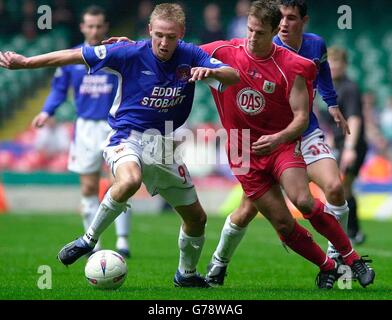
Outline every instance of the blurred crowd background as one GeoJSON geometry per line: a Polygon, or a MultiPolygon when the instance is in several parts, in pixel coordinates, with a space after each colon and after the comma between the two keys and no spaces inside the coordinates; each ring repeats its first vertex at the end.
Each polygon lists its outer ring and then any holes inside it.
{"type": "MultiPolygon", "coordinates": [[[[310,20],[306,31],[317,33],[326,39],[328,46],[336,45],[346,49],[349,57],[348,74],[361,88],[366,135],[370,148],[356,187],[366,191],[366,187],[390,192],[392,184],[392,78],[392,30],[388,15],[389,1],[383,0],[320,1],[308,0],[310,20]],[[338,7],[347,4],[352,10],[352,29],[339,30],[337,23],[339,18],[338,7]]],[[[49,183],[78,183],[77,177],[67,172],[67,157],[69,144],[72,138],[75,115],[71,93],[68,100],[59,110],[50,125],[40,130],[32,129],[30,124],[33,116],[39,113],[50,89],[50,81],[55,69],[47,69],[11,72],[0,68],[0,179],[4,184],[49,183]]],[[[149,16],[155,4],[163,2],[144,0],[121,1],[53,0],[49,1],[21,0],[0,0],[0,51],[12,50],[28,56],[71,47],[84,41],[79,30],[80,13],[89,5],[98,4],[106,9],[110,27],[108,36],[123,35],[135,39],[148,38],[147,27],[149,16]],[[37,26],[37,8],[41,5],[49,5],[52,11],[52,30],[40,30],[37,26]]],[[[246,18],[250,0],[219,0],[215,1],[199,0],[178,1],[184,6],[187,14],[186,40],[199,44],[216,40],[246,36],[246,18]]],[[[204,128],[220,128],[218,117],[208,87],[202,84],[197,86],[194,106],[188,125],[191,129],[204,128]]],[[[233,183],[233,179],[225,166],[203,165],[190,166],[191,172],[197,177],[206,178],[221,177],[233,183]]],[[[326,106],[317,98],[315,109],[325,113],[326,106]]],[[[223,152],[221,146],[212,145],[212,151],[223,152]]],[[[192,149],[188,151],[192,159],[192,149]]]]}

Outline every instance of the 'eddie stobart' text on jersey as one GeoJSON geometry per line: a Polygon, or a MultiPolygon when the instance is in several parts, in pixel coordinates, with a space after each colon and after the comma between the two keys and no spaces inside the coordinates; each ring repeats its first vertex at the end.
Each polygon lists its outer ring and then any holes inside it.
{"type": "Polygon", "coordinates": [[[112,107],[109,113],[109,124],[116,131],[110,138],[110,146],[119,144],[123,138],[127,138],[132,130],[143,132],[149,129],[157,129],[161,134],[165,134],[165,121],[172,121],[174,130],[185,122],[191,110],[194,95],[195,83],[189,83],[191,67],[200,67],[217,68],[227,66],[212,58],[195,45],[179,41],[171,59],[167,61],[161,61],[153,54],[151,40],[132,43],[123,42],[92,48],[83,48],[83,56],[90,69],[88,73],[93,73],[103,68],[108,68],[118,76],[119,82],[118,90],[112,107]]]}
{"type": "Polygon", "coordinates": [[[217,41],[200,47],[210,55],[239,70],[241,79],[240,83],[228,87],[224,92],[212,91],[220,116],[222,123],[230,139],[230,130],[239,129],[237,141],[229,141],[229,148],[236,146],[239,150],[242,146],[248,148],[263,135],[270,135],[285,129],[293,119],[293,115],[289,102],[289,97],[296,75],[302,75],[306,80],[309,93],[310,105],[313,97],[312,82],[316,75],[316,67],[313,62],[274,44],[270,55],[263,59],[258,58],[247,51],[246,44],[247,39],[234,39],[229,41],[217,41]],[[250,138],[249,145],[243,144],[241,130],[250,129],[250,138]]]}
{"type": "MultiPolygon", "coordinates": [[[[332,82],[331,74],[327,58],[327,51],[325,41],[318,35],[311,33],[304,33],[302,37],[302,43],[299,50],[294,49],[282,42],[278,36],[275,36],[273,41],[278,45],[286,48],[306,58],[311,60],[316,64],[318,71],[317,77],[313,83],[314,90],[319,92],[325,102],[329,107],[337,105],[337,95],[332,82]]],[[[319,124],[316,116],[312,110],[310,114],[309,125],[303,136],[306,136],[319,127],[319,124]]]]}
{"type": "MultiPolygon", "coordinates": [[[[60,105],[66,100],[69,87],[72,86],[74,93],[74,97],[77,117],[89,120],[107,120],[108,114],[116,93],[118,80],[115,75],[102,71],[98,72],[93,75],[88,75],[85,64],[69,65],[57,68],[51,84],[51,90],[42,110],[52,116],[60,105]]],[[[77,48],[89,45],[82,44],[74,48],[77,48]]]]}

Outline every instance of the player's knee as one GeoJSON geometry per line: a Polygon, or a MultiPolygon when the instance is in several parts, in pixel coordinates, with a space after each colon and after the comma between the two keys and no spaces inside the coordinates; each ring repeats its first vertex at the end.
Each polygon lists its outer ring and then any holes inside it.
{"type": "Polygon", "coordinates": [[[293,231],[294,225],[294,221],[292,221],[292,219],[281,218],[283,219],[279,219],[274,222],[274,227],[278,234],[284,237],[289,237],[293,231]]]}
{"type": "Polygon", "coordinates": [[[81,190],[82,196],[86,197],[96,195],[98,195],[98,188],[99,186],[94,183],[90,182],[83,182],[81,186],[81,190]]]}
{"type": "Polygon", "coordinates": [[[125,196],[128,195],[129,197],[133,195],[140,187],[142,182],[141,176],[138,174],[131,174],[131,173],[127,175],[124,175],[115,182],[116,185],[119,191],[118,191],[121,196],[125,196]]]}
{"type": "Polygon", "coordinates": [[[201,211],[197,213],[199,214],[193,215],[188,217],[186,222],[194,227],[199,228],[204,228],[206,224],[207,220],[207,216],[205,212],[203,211],[201,211]]]}
{"type": "Polygon", "coordinates": [[[294,205],[304,214],[309,214],[312,212],[313,206],[313,199],[310,194],[306,193],[300,193],[295,199],[291,199],[294,205]]]}
{"type": "Polygon", "coordinates": [[[230,217],[231,221],[238,226],[243,228],[248,226],[249,223],[254,219],[258,212],[256,208],[252,205],[245,205],[247,206],[242,206],[235,211],[233,213],[230,217]]]}
{"type": "Polygon", "coordinates": [[[342,184],[340,180],[336,180],[338,181],[333,181],[327,184],[324,191],[327,199],[331,202],[342,202],[344,199],[344,189],[342,184]]]}

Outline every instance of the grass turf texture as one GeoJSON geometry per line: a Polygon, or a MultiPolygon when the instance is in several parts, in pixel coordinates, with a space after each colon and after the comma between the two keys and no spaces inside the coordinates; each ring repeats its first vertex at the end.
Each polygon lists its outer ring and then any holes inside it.
{"type": "MultiPolygon", "coordinates": [[[[132,222],[131,248],[133,257],[128,261],[128,276],[123,286],[115,291],[100,291],[89,287],[84,277],[85,257],[81,259],[67,269],[55,259],[59,249],[82,233],[81,220],[78,215],[50,215],[14,214],[0,215],[0,299],[128,299],[133,300],[166,299],[213,299],[232,300],[245,299],[250,300],[273,299],[391,299],[392,267],[392,253],[390,245],[392,241],[392,222],[381,222],[365,221],[361,223],[368,237],[366,244],[358,248],[361,254],[369,254],[374,261],[373,265],[377,273],[375,284],[364,290],[357,282],[353,283],[352,290],[339,290],[337,284],[333,290],[327,292],[318,290],[314,283],[318,268],[292,252],[288,253],[283,248],[274,231],[265,219],[256,219],[250,226],[228,269],[228,275],[224,287],[211,289],[194,289],[174,288],[172,280],[178,264],[178,253],[177,242],[180,220],[174,213],[158,215],[134,215],[132,222]],[[41,265],[49,265],[52,270],[52,290],[41,290],[36,286],[40,275],[37,268],[41,265]]],[[[220,231],[225,219],[218,217],[209,217],[205,244],[199,265],[199,271],[204,274],[206,266],[219,239],[220,231]]],[[[112,225],[103,235],[103,246],[108,249],[113,249],[115,241],[114,228],[112,225]]],[[[300,222],[311,230],[317,241],[325,248],[327,242],[312,230],[307,222],[300,222]]]]}

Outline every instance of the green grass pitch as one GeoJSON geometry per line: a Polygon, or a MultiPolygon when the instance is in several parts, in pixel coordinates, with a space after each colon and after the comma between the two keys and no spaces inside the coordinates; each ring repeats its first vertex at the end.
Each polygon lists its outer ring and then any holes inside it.
{"type": "MultiPolygon", "coordinates": [[[[315,277],[318,271],[316,267],[292,252],[287,253],[269,224],[263,219],[256,219],[250,226],[228,269],[228,275],[224,287],[211,289],[192,289],[174,288],[172,280],[178,264],[178,251],[177,242],[180,220],[173,212],[159,215],[134,215],[132,223],[131,247],[133,256],[128,262],[129,273],[124,285],[116,291],[100,291],[89,287],[84,277],[84,267],[86,259],[82,258],[69,268],[63,266],[56,260],[56,254],[63,245],[74,239],[82,233],[81,218],[77,214],[51,215],[14,214],[0,215],[0,299],[109,299],[150,300],[161,299],[202,300],[216,299],[220,300],[305,299],[372,299],[376,300],[391,299],[392,269],[392,222],[362,221],[363,228],[368,236],[366,244],[357,248],[361,254],[369,254],[374,261],[373,266],[377,272],[375,284],[364,289],[355,281],[351,290],[339,290],[336,284],[333,290],[326,292],[318,290],[315,286],[315,277]],[[52,289],[40,290],[36,284],[41,274],[37,272],[40,265],[49,265],[52,271],[52,289]]],[[[204,274],[206,266],[217,243],[224,218],[218,217],[209,217],[206,232],[206,241],[199,265],[199,271],[204,274]]],[[[113,249],[115,239],[113,225],[103,235],[104,248],[113,249]]],[[[307,222],[300,222],[311,230],[317,241],[325,248],[327,242],[313,231],[307,222]]]]}

